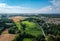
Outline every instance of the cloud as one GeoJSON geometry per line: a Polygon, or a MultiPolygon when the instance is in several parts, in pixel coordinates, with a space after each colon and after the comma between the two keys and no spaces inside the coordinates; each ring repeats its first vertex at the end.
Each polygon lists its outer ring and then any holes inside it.
{"type": "Polygon", "coordinates": [[[10,6],[4,3],[0,3],[0,13],[35,13],[35,9],[25,7],[17,6],[10,6]]]}
{"type": "Polygon", "coordinates": [[[52,9],[52,7],[50,6],[46,6],[48,7],[45,7],[36,11],[38,13],[49,13],[52,9]]]}
{"type": "Polygon", "coordinates": [[[51,3],[51,5],[50,5],[38,10],[37,12],[42,13],[60,13],[60,0],[54,0],[50,1],[51,3]]]}
{"type": "Polygon", "coordinates": [[[55,13],[60,13],[60,0],[54,0],[52,1],[51,1],[53,9],[52,11],[55,13]]]}

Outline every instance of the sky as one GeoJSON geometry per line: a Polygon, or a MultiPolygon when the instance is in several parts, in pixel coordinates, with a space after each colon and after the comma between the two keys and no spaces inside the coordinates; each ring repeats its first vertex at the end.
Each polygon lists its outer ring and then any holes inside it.
{"type": "Polygon", "coordinates": [[[0,13],[60,13],[60,0],[0,0],[0,13]]]}

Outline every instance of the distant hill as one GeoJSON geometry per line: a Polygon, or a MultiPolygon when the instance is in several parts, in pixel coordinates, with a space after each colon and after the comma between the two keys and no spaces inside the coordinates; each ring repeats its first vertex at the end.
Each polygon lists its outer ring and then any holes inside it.
{"type": "Polygon", "coordinates": [[[10,16],[8,17],[17,16],[42,16],[55,18],[60,18],[60,14],[47,14],[35,13],[12,13],[10,14],[0,14],[0,15],[5,16],[10,16]]]}
{"type": "Polygon", "coordinates": [[[54,18],[60,18],[60,14],[39,14],[39,16],[51,17],[54,18]]]}

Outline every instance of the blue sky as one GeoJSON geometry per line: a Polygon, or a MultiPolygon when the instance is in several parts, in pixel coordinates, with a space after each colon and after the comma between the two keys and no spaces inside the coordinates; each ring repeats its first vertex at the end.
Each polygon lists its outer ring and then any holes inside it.
{"type": "Polygon", "coordinates": [[[0,8],[0,13],[42,13],[43,11],[44,13],[60,13],[60,11],[59,10],[57,10],[59,8],[60,9],[60,5],[57,5],[57,4],[60,4],[60,0],[0,0],[0,6],[1,8],[0,8]],[[56,7],[57,6],[57,9],[55,9],[56,7]],[[54,11],[57,10],[57,12],[54,11]],[[55,5],[56,4],[56,5],[55,5]],[[16,11],[17,10],[17,11],[16,11]],[[53,11],[53,12],[52,12],[53,11]]]}
{"type": "Polygon", "coordinates": [[[0,0],[0,3],[5,3],[9,5],[16,6],[21,6],[34,8],[38,9],[46,6],[51,5],[50,0],[0,0]]]}

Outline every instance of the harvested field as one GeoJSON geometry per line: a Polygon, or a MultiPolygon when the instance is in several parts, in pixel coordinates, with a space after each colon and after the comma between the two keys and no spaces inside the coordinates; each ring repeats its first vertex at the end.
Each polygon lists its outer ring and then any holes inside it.
{"type": "Polygon", "coordinates": [[[0,41],[12,41],[14,39],[15,35],[13,34],[3,34],[1,35],[0,36],[0,41]]]}
{"type": "Polygon", "coordinates": [[[8,34],[8,29],[6,29],[1,33],[4,34],[8,34]]]}
{"type": "Polygon", "coordinates": [[[14,34],[10,34],[8,33],[8,29],[5,29],[0,36],[0,41],[12,41],[14,39],[15,35],[14,34]]]}
{"type": "Polygon", "coordinates": [[[53,18],[54,20],[59,21],[60,21],[60,18],[53,18]]]}
{"type": "Polygon", "coordinates": [[[23,17],[19,16],[17,16],[13,18],[14,23],[15,22],[19,22],[23,17]]]}

